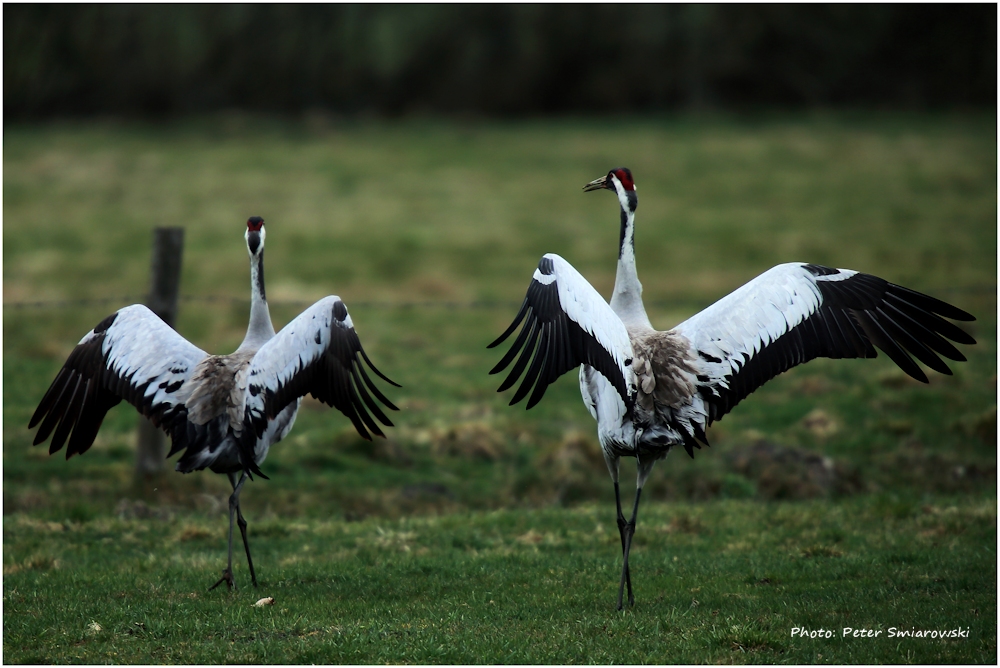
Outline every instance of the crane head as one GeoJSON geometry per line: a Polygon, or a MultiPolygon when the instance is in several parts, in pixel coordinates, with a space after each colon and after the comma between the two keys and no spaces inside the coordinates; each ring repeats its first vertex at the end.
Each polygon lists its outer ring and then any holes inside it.
{"type": "Polygon", "coordinates": [[[258,255],[263,250],[265,238],[264,219],[258,216],[253,216],[248,219],[247,224],[247,229],[245,236],[247,247],[251,257],[258,255]]]}
{"type": "Polygon", "coordinates": [[[606,175],[592,181],[583,187],[584,193],[600,189],[608,189],[617,194],[623,211],[623,215],[634,214],[637,207],[637,194],[631,171],[624,167],[618,167],[610,170],[606,175]]]}
{"type": "Polygon", "coordinates": [[[584,192],[588,192],[600,189],[605,189],[616,191],[635,192],[635,187],[631,172],[628,168],[618,167],[610,170],[608,174],[592,181],[583,187],[584,192]]]}

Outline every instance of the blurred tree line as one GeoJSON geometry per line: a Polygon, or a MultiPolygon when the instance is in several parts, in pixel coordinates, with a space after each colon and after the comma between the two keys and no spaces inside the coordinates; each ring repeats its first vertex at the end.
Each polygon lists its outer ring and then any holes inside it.
{"type": "Polygon", "coordinates": [[[339,113],[467,112],[496,115],[692,108],[839,106],[930,109],[996,105],[996,5],[656,5],[603,3],[587,5],[256,5],[8,4],[4,6],[4,118],[8,120],[79,114],[168,115],[234,108],[286,113],[321,107],[339,113]]]}

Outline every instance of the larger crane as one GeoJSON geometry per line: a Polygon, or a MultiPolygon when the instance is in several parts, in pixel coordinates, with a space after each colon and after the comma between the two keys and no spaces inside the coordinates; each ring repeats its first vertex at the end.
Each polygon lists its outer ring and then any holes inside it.
{"type": "Polygon", "coordinates": [[[40,423],[33,445],[44,443],[51,435],[50,455],[66,445],[66,459],[89,450],[107,412],[124,399],[173,439],[168,457],[184,450],[175,468],[183,473],[206,469],[227,476],[233,488],[229,503],[228,565],[212,589],[223,582],[235,589],[232,568],[234,519],[240,529],[253,585],[258,586],[239,500],[244,482],[255,473],[266,479],[259,467],[272,447],[292,429],[302,397],[309,394],[344,413],[362,437],[371,441],[371,434],[384,436],[372,414],[385,426],[393,426],[372,395],[391,410],[398,410],[376,386],[364,369],[363,360],[383,381],[399,386],[376,369],[365,353],[343,300],[330,295],[313,304],[276,334],[269,314],[264,285],[264,219],[255,216],[248,219],[245,240],[250,259],[251,289],[250,320],[245,338],[236,351],[228,355],[210,355],[183,338],[144,305],[130,305],[105,318],[78,343],[50,386],[28,424],[31,429],[40,423]]]}
{"type": "Polygon", "coordinates": [[[510,403],[514,405],[530,394],[526,408],[534,407],[557,377],[578,366],[581,391],[585,405],[597,422],[598,437],[614,486],[623,559],[617,606],[620,611],[626,586],[630,606],[634,603],[629,567],[629,555],[642,489],[655,463],[679,445],[690,455],[708,441],[705,429],[764,383],[787,369],[815,358],[875,358],[879,348],[908,375],[924,383],[929,380],[911,356],[944,375],[952,372],[938,355],[960,362],[966,359],[947,339],[964,344],[976,343],[969,334],[941,317],[963,321],[975,320],[971,314],[944,302],[864,273],[804,263],[786,263],[774,267],[669,331],[655,331],[646,313],[634,254],[634,228],[637,197],[632,174],[627,168],[617,168],[584,186],[584,192],[606,189],[616,193],[621,209],[617,273],[610,305],[562,256],[546,253],[534,273],[523,304],[511,325],[489,348],[502,343],[524,322],[523,328],[510,349],[490,373],[498,373],[518,359],[498,391],[509,389],[525,374],[510,403]],[[619,489],[619,458],[637,458],[637,483],[631,519],[624,520],[619,489]]]}

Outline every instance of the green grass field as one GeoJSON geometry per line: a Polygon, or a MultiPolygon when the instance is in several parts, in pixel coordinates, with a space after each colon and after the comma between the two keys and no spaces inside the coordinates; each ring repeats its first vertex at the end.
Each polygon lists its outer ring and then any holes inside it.
{"type": "MultiPolygon", "coordinates": [[[[232,115],[158,126],[100,123],[5,127],[3,236],[4,662],[13,663],[597,662],[986,663],[996,662],[996,158],[995,116],[839,115],[633,119],[611,124],[579,119],[511,123],[353,122],[317,116],[296,123],[232,115]],[[619,164],[632,168],[638,186],[637,257],[653,325],[667,329],[776,263],[801,260],[866,271],[954,303],[979,317],[966,328],[979,340],[950,378],[934,374],[928,387],[909,380],[887,360],[817,361],[790,371],[757,391],[708,433],[714,446],[691,460],[677,452],[655,470],[644,492],[632,560],[637,606],[614,612],[620,561],[612,488],[573,373],[561,378],[533,411],[507,407],[488,372],[501,353],[484,349],[512,318],[540,255],[558,251],[607,296],[615,276],[618,205],[608,193],[581,194],[581,186],[619,164]],[[268,220],[268,295],[278,327],[326,293],[343,297],[374,364],[404,386],[387,393],[402,409],[388,439],[371,444],[358,439],[344,417],[307,400],[292,433],[262,465],[271,480],[249,483],[242,497],[261,587],[253,591],[243,560],[235,563],[239,592],[206,591],[224,565],[228,482],[208,472],[133,480],[136,412],[124,405],[111,411],[92,450],[68,462],[32,445],[26,421],[78,338],[106,315],[148,291],[150,231],[157,225],[184,225],[186,234],[179,331],[208,352],[230,352],[243,337],[248,309],[248,268],[242,233],[249,214],[268,220]],[[959,639],[886,638],[890,629],[967,629],[959,639]],[[793,627],[835,629],[834,639],[792,638],[793,627]],[[847,627],[883,630],[881,638],[840,638],[847,627]],[[262,596],[274,596],[274,607],[252,607],[262,596]]],[[[625,488],[635,468],[623,463],[625,488]]]]}

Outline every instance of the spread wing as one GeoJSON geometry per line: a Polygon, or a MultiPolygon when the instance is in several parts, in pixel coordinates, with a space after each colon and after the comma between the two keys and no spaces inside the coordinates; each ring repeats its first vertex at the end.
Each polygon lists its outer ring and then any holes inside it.
{"type": "Polygon", "coordinates": [[[699,358],[698,391],[703,400],[690,407],[703,413],[709,424],[729,412],[736,404],[778,373],[817,357],[839,358],[874,358],[880,348],[907,374],[923,383],[929,380],[913,358],[938,372],[950,375],[951,370],[941,357],[960,362],[966,359],[951,343],[974,344],[974,338],[944,318],[963,321],[975,320],[972,315],[947,303],[868,274],[810,264],[790,263],[776,266],[683,323],[673,330],[689,339],[699,358]]]}
{"type": "Polygon", "coordinates": [[[143,305],[131,305],[107,317],[85,336],[73,350],[40,402],[29,423],[29,429],[40,425],[32,444],[38,445],[52,436],[49,453],[59,451],[68,440],[66,458],[90,449],[107,412],[124,398],[156,425],[172,436],[186,423],[186,409],[175,395],[195,367],[207,354],[186,340],[143,305]]]}
{"type": "MultiPolygon", "coordinates": [[[[252,429],[244,429],[244,434],[262,436],[269,422],[293,401],[308,394],[340,411],[349,418],[362,437],[371,441],[370,432],[380,436],[385,436],[371,415],[387,426],[393,426],[375,399],[392,410],[399,410],[376,386],[366,371],[362,360],[378,376],[392,385],[399,387],[376,368],[365,353],[346,307],[339,297],[328,296],[314,304],[294,319],[258,350],[251,364],[248,377],[244,420],[252,429]]],[[[261,474],[253,460],[253,440],[242,439],[241,447],[244,464],[251,472],[261,474]]]]}
{"type": "Polygon", "coordinates": [[[564,373],[583,364],[593,367],[613,385],[627,407],[631,407],[633,392],[631,370],[632,350],[627,330],[622,322],[596,290],[566,260],[555,254],[545,254],[534,274],[519,312],[507,330],[487,347],[493,348],[509,337],[523,320],[524,326],[512,346],[490,373],[494,374],[502,371],[521,353],[509,374],[497,391],[503,391],[515,384],[528,366],[527,370],[509,405],[517,404],[534,387],[526,406],[529,410],[542,398],[548,386],[564,373]]]}

